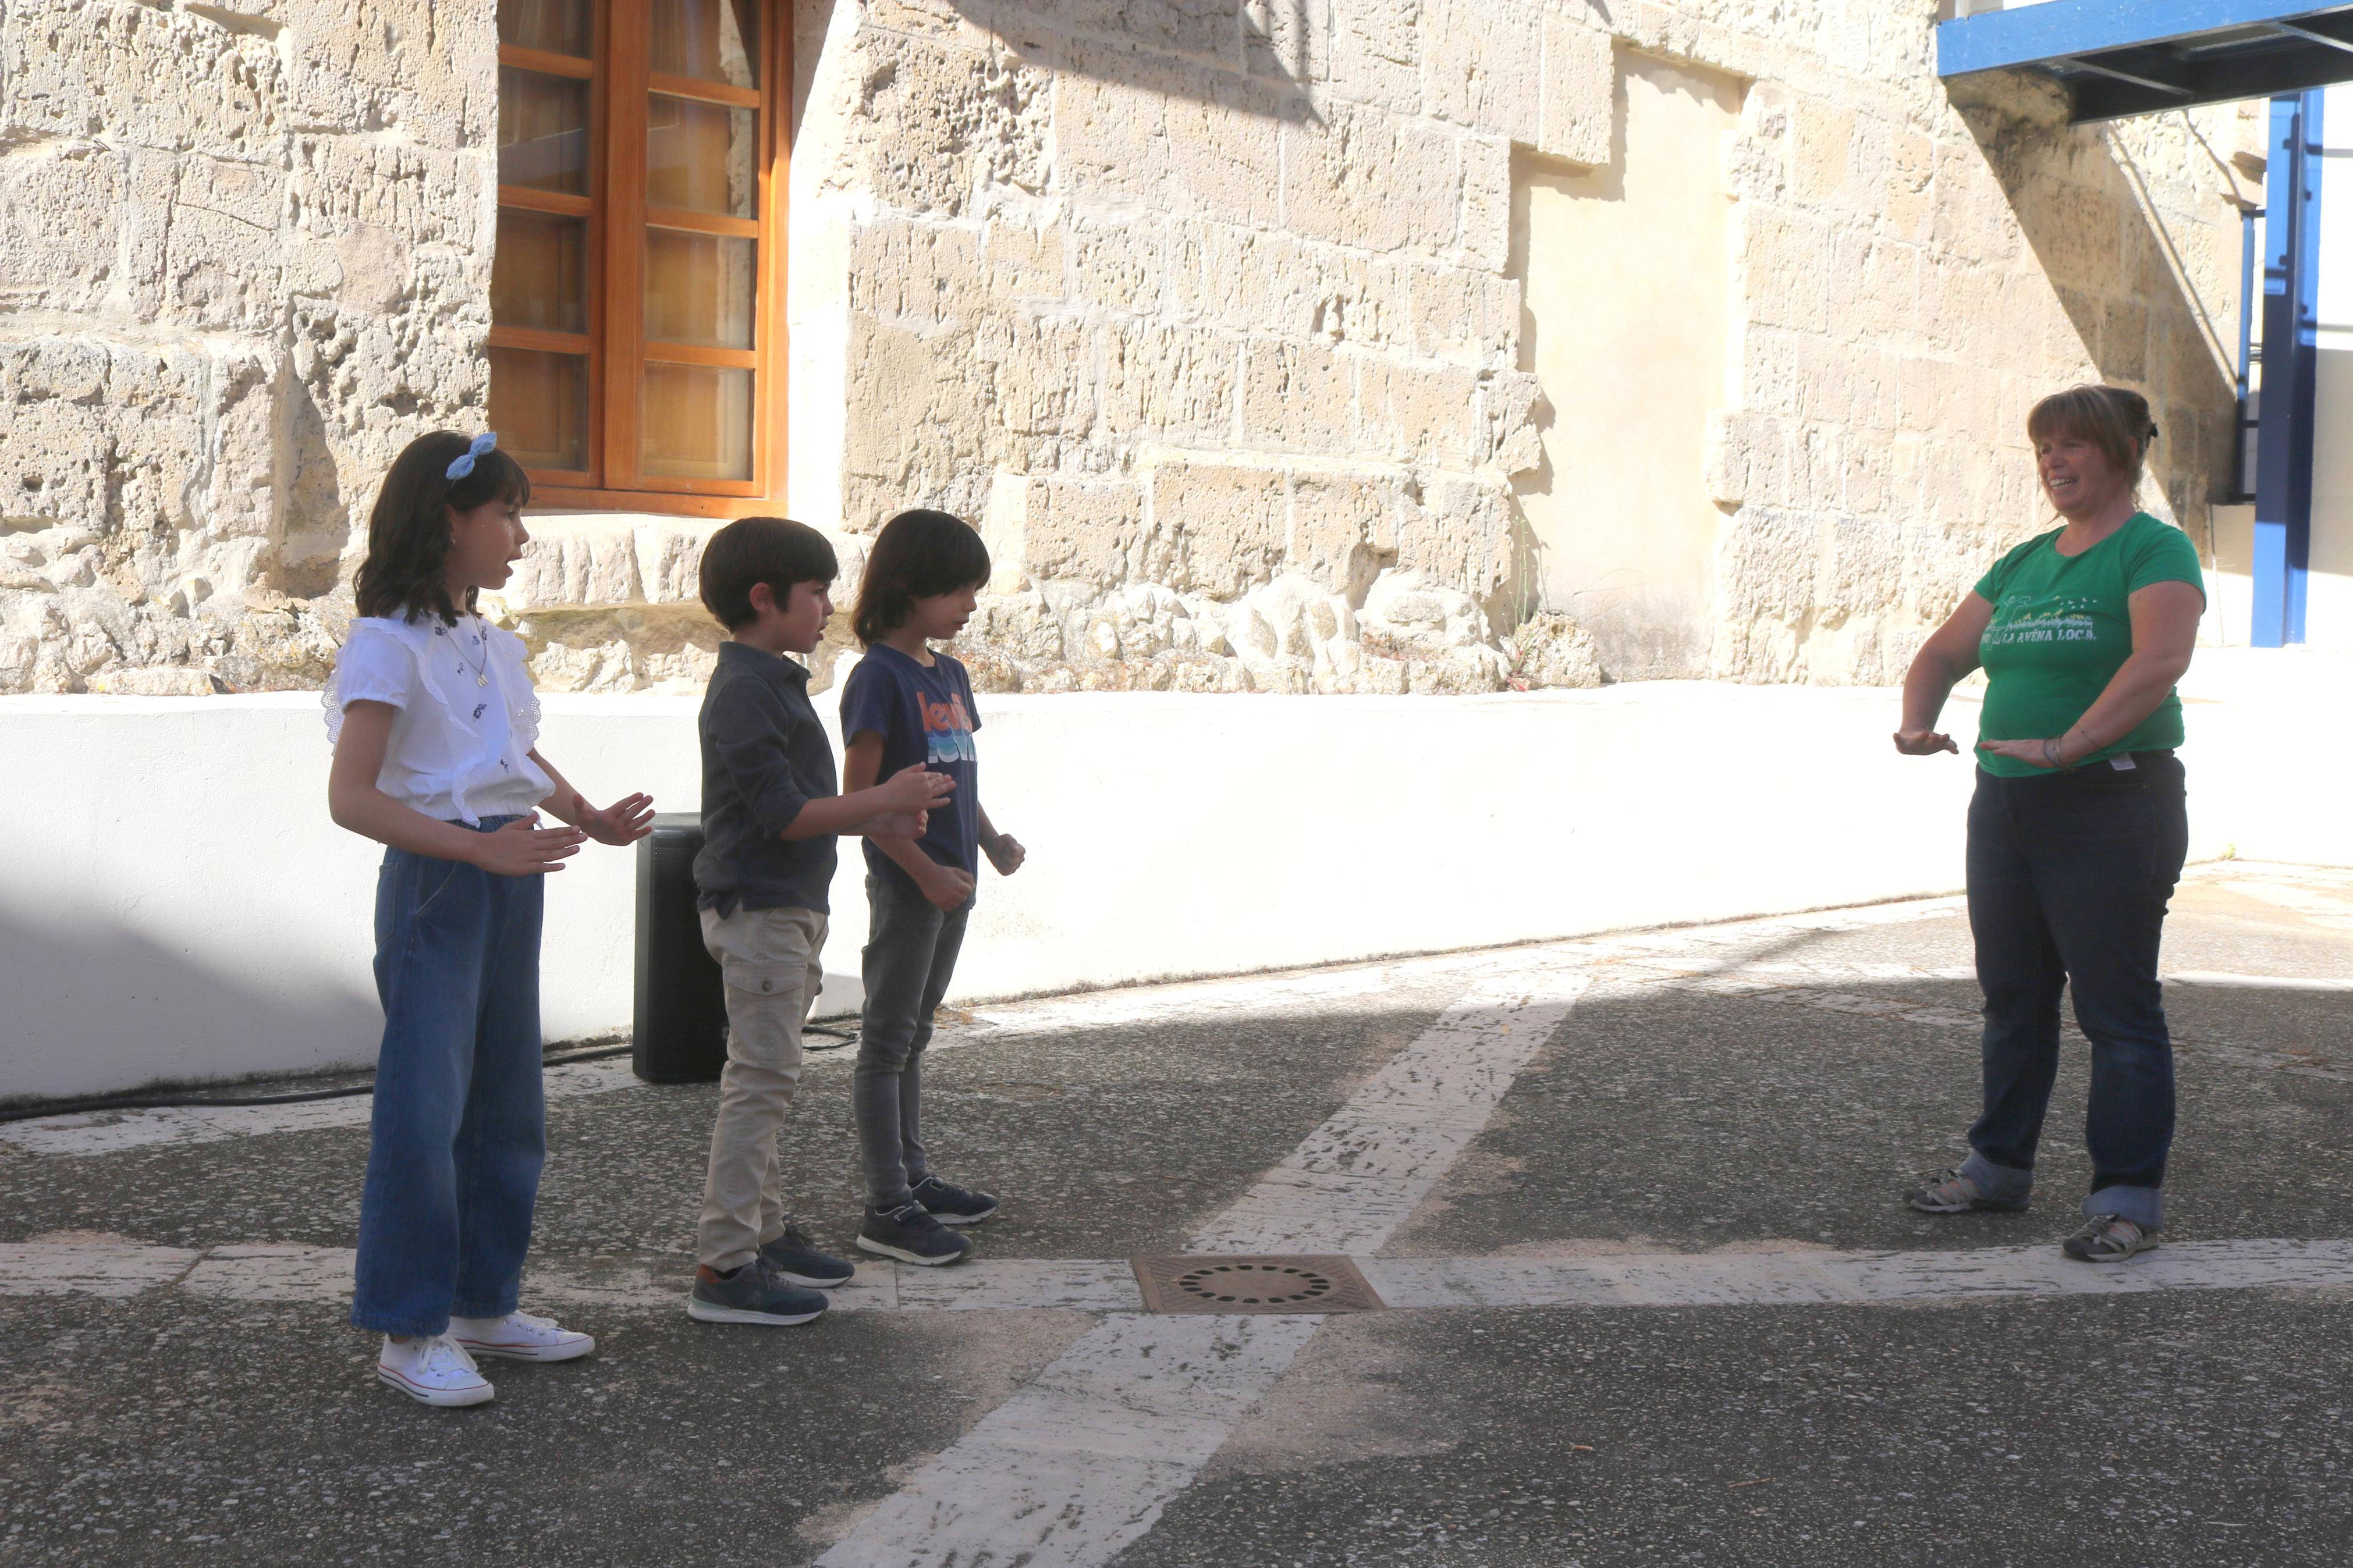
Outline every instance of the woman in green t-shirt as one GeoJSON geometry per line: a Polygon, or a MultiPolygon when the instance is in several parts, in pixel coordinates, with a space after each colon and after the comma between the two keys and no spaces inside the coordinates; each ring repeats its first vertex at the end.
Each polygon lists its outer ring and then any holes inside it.
{"type": "Polygon", "coordinates": [[[1958,751],[1935,726],[1954,683],[1981,666],[1988,675],[1966,851],[1968,908],[1984,1006],[1984,1112],[1969,1131],[1969,1159],[1905,1194],[1914,1207],[1934,1214],[2024,1208],[2058,1059],[2061,992],[2072,984],[2076,1018],[2093,1048],[2086,1144],[2094,1170],[2083,1227],[2063,1244],[2070,1258],[2120,1261],[2162,1239],[2162,1180],[2175,1122],[2174,1068],[2157,970],[2165,911],[2187,853],[2181,708],[2174,686],[2189,667],[2205,600],[2196,550],[2180,531],[2137,509],[2136,495],[2156,427],[2141,395],[2087,384],[2042,400],[2027,422],[2043,489],[2065,524],[2009,551],[1922,648],[1907,674],[1897,750],[1911,756],[1958,751]]]}

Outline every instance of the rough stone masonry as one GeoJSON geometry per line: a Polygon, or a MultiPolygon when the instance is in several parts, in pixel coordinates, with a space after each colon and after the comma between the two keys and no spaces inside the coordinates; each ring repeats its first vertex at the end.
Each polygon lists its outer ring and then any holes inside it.
{"type": "MultiPolygon", "coordinates": [[[[854,579],[860,541],[902,505],[945,506],[982,525],[1000,566],[965,646],[977,679],[992,689],[1454,692],[1609,679],[1610,656],[1541,595],[1521,503],[1548,409],[1526,350],[1526,300],[1509,247],[1515,177],[1621,158],[1621,65],[1639,54],[1722,74],[1741,105],[1714,178],[1730,209],[1736,300],[1724,398],[1707,430],[1706,487],[1719,512],[1705,674],[1734,680],[1886,681],[1997,551],[2042,522],[2020,426],[2032,399],[2074,379],[2110,379],[2147,391],[2165,429],[2150,500],[2201,542],[2229,468],[2240,204],[2259,196],[2260,132],[2232,107],[2071,131],[2055,88],[2018,79],[1956,102],[1933,69],[1934,0],[797,0],[790,208],[790,513],[835,531],[854,579]]],[[[498,74],[494,0],[15,1],[0,27],[0,691],[182,692],[318,686],[340,640],[376,476],[416,433],[485,426],[498,74]]],[[[699,680],[716,634],[692,602],[703,519],[576,514],[534,518],[534,552],[495,609],[526,635],[549,689],[628,690],[699,680]]]]}

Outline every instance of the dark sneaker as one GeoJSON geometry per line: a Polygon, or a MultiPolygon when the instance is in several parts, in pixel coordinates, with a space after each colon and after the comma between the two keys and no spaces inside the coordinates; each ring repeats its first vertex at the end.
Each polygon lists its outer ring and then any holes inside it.
{"type": "Polygon", "coordinates": [[[998,1201],[991,1195],[954,1185],[932,1174],[913,1187],[913,1197],[943,1226],[955,1226],[977,1224],[992,1216],[999,1208],[998,1201]]]}
{"type": "Polygon", "coordinates": [[[917,1201],[889,1210],[868,1209],[856,1245],[862,1249],[918,1266],[943,1266],[961,1261],[976,1244],[947,1230],[917,1201]]]}
{"type": "Polygon", "coordinates": [[[787,1226],[782,1236],[757,1249],[777,1276],[790,1284],[818,1289],[832,1289],[848,1281],[856,1273],[853,1264],[820,1252],[797,1226],[787,1226]]]}
{"type": "Polygon", "coordinates": [[[700,1267],[688,1308],[691,1318],[708,1322],[791,1326],[808,1322],[825,1314],[829,1303],[823,1294],[786,1282],[764,1258],[758,1258],[723,1276],[707,1266],[700,1267]]]}
{"type": "Polygon", "coordinates": [[[2014,1212],[2028,1209],[2030,1200],[2026,1194],[1999,1197],[1989,1195],[1972,1177],[1965,1176],[1957,1170],[1947,1170],[1926,1179],[1922,1185],[1905,1191],[1904,1200],[1915,1209],[1930,1214],[1955,1214],[1972,1211],[2014,1212]]]}
{"type": "Polygon", "coordinates": [[[2063,1243],[2063,1253],[2073,1259],[2097,1262],[2122,1261],[2142,1251],[2153,1249],[2161,1245],[2163,1233],[2114,1215],[2101,1215],[2091,1216],[2080,1230],[2063,1243]]]}

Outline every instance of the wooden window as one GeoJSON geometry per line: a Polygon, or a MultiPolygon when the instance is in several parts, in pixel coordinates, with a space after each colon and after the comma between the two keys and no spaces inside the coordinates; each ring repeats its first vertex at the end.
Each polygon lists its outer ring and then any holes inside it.
{"type": "Polygon", "coordinates": [[[784,491],[784,216],[789,87],[789,7],[780,0],[500,0],[499,207],[492,287],[490,424],[533,477],[536,500],[554,504],[727,515],[754,511],[784,491]]]}

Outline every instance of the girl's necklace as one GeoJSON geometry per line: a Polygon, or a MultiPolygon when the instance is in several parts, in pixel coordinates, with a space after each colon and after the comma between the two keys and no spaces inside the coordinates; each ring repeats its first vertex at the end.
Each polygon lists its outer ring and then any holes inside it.
{"type": "Polygon", "coordinates": [[[479,665],[466,653],[462,636],[455,639],[467,666],[475,675],[478,688],[486,688],[489,684],[487,674],[488,657],[486,641],[482,635],[482,625],[480,616],[470,616],[475,623],[475,641],[482,647],[483,659],[479,665]]]}

